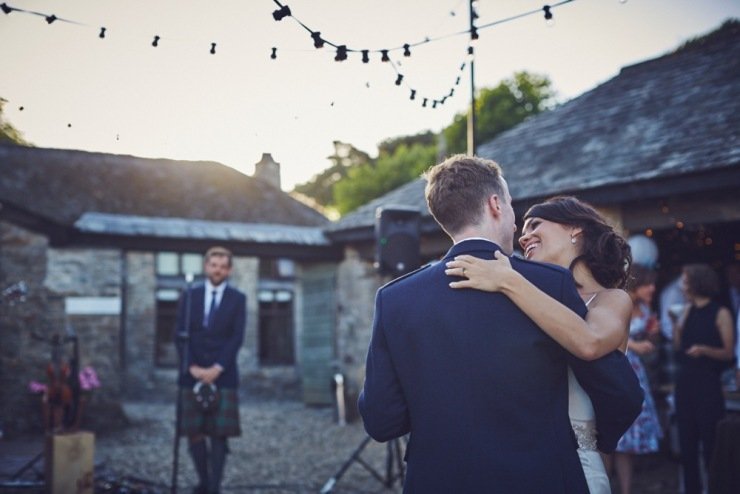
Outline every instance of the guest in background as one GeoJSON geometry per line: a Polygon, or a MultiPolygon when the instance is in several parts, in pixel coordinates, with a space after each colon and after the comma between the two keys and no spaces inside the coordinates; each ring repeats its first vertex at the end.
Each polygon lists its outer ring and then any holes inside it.
{"type": "Polygon", "coordinates": [[[719,277],[708,264],[690,264],[683,267],[682,282],[684,291],[689,303],[675,326],[674,345],[679,366],[676,381],[675,397],[680,449],[680,459],[684,475],[684,494],[701,494],[702,488],[699,459],[700,444],[705,468],[708,468],[714,447],[716,425],[724,415],[725,405],[720,376],[733,357],[733,324],[730,310],[714,300],[720,290],[719,277]]]}
{"type": "Polygon", "coordinates": [[[732,382],[734,378],[735,389],[740,390],[740,339],[738,336],[740,329],[740,263],[735,261],[725,266],[725,274],[728,285],[728,289],[727,293],[729,305],[732,312],[732,320],[734,324],[734,336],[736,344],[735,355],[735,367],[729,371],[731,375],[728,380],[723,379],[724,383],[732,382]]]}
{"type": "Polygon", "coordinates": [[[192,494],[215,494],[219,492],[228,449],[227,438],[241,435],[237,392],[238,386],[237,354],[242,344],[246,321],[246,297],[242,292],[228,285],[227,280],[232,268],[232,253],[223,247],[213,247],[206,252],[204,261],[205,283],[197,285],[181,297],[178,312],[176,334],[188,333],[187,352],[180,348],[182,358],[187,358],[187,374],[179,375],[179,384],[188,398],[182,401],[182,418],[178,434],[188,436],[189,450],[199,481],[192,494]],[[205,409],[199,405],[193,390],[197,382],[201,386],[214,386],[218,393],[213,409],[205,409]],[[210,437],[210,445],[205,441],[210,437]]]}
{"type": "Polygon", "coordinates": [[[656,316],[650,308],[655,290],[655,272],[639,264],[633,264],[631,270],[631,279],[627,289],[633,304],[632,315],[627,346],[627,357],[638,378],[645,395],[641,413],[619,441],[614,456],[614,466],[618,477],[621,493],[626,494],[631,492],[633,468],[633,455],[657,452],[662,433],[651,391],[650,382],[641,356],[654,354],[656,347],[651,339],[659,336],[659,324],[656,316]]]}
{"type": "Polygon", "coordinates": [[[675,382],[676,363],[675,362],[675,353],[673,347],[673,328],[677,318],[683,311],[684,307],[687,302],[681,286],[681,274],[676,277],[661,290],[659,299],[660,329],[659,355],[658,359],[659,365],[659,370],[656,382],[651,383],[655,386],[662,389],[671,389],[675,382]]]}

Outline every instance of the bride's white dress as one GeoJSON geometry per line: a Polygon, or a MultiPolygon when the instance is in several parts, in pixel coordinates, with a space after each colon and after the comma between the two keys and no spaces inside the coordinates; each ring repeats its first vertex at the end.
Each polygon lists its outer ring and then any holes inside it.
{"type": "Polygon", "coordinates": [[[587,482],[590,494],[611,494],[610,483],[602,460],[596,447],[596,435],[594,410],[590,399],[578,382],[569,367],[568,371],[569,403],[569,417],[578,442],[578,454],[587,482]]]}

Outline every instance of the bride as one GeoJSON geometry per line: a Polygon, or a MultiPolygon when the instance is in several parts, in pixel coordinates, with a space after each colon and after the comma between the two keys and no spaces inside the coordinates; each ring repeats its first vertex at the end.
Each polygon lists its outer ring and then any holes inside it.
{"type": "MultiPolygon", "coordinates": [[[[504,293],[545,332],[567,350],[581,359],[593,360],[619,349],[624,352],[627,344],[629,323],[632,310],[632,301],[624,290],[631,261],[630,249],[626,241],[590,206],[572,197],[556,197],[531,207],[524,217],[525,222],[519,243],[527,259],[555,264],[571,269],[581,297],[589,309],[585,321],[568,308],[538,289],[512,268],[508,258],[498,250],[495,259],[489,261],[466,255],[458,257],[447,263],[447,274],[467,278],[449,283],[452,288],[470,288],[504,293]]],[[[608,477],[597,449],[594,410],[587,395],[569,370],[569,417],[578,441],[578,452],[591,494],[611,493],[608,477]]]]}

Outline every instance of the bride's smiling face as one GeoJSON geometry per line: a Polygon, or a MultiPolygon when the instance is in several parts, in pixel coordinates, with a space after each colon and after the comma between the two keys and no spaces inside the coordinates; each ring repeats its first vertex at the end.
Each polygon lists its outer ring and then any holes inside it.
{"type": "Polygon", "coordinates": [[[581,239],[577,236],[579,229],[536,217],[530,217],[525,221],[519,243],[527,259],[542,262],[546,262],[566,267],[570,265],[571,260],[575,258],[577,245],[572,242],[571,238],[575,238],[577,242],[581,239]]]}

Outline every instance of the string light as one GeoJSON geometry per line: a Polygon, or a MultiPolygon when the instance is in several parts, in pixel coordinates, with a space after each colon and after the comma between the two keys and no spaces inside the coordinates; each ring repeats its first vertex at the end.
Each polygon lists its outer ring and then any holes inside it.
{"type": "Polygon", "coordinates": [[[428,98],[424,97],[426,98],[423,98],[422,108],[423,107],[427,107],[427,104],[428,98]]]}
{"type": "Polygon", "coordinates": [[[322,34],[318,31],[310,33],[314,43],[314,47],[318,49],[323,47],[324,45],[324,41],[321,37],[320,34],[322,34]]]}
{"type": "MultiPolygon", "coordinates": [[[[274,21],[280,21],[286,17],[291,17],[310,33],[315,48],[322,48],[327,43],[337,48],[335,59],[337,62],[347,60],[348,51],[362,51],[363,55],[362,59],[363,63],[369,63],[369,52],[381,52],[381,61],[390,62],[397,74],[396,85],[401,85],[403,78],[396,68],[396,64],[400,66],[400,61],[395,64],[390,60],[389,51],[403,50],[403,56],[408,58],[411,54],[411,48],[421,45],[464,34],[469,34],[471,41],[479,39],[479,30],[531,15],[544,13],[545,19],[550,26],[555,21],[551,10],[576,0],[562,0],[551,5],[546,5],[539,9],[523,13],[477,26],[471,25],[469,29],[432,38],[427,36],[423,40],[413,43],[405,43],[398,47],[380,50],[357,50],[348,48],[346,44],[333,43],[322,38],[320,31],[314,31],[292,15],[291,8],[277,0],[273,0],[279,8],[272,13],[274,21]]],[[[58,21],[90,27],[95,27],[52,15],[22,9],[10,6],[3,2],[0,7],[6,15],[14,11],[44,17],[48,24],[58,21]]],[[[449,94],[439,99],[424,98],[425,102],[424,107],[431,100],[443,105],[446,98],[454,96],[454,87],[449,94]]],[[[477,2],[473,0],[471,4],[471,19],[478,19],[477,2]]],[[[105,27],[100,27],[98,37],[104,40],[107,31],[105,27]]],[[[153,36],[152,47],[157,47],[161,36],[153,36]]],[[[271,59],[277,59],[277,47],[272,47],[271,59]]],[[[210,52],[215,55],[216,43],[212,42],[210,52]]],[[[473,54],[473,46],[468,46],[469,59],[473,54]]],[[[412,90],[410,100],[415,98],[417,90],[412,90]]],[[[466,61],[460,67],[460,71],[465,70],[466,61]]],[[[460,77],[456,79],[455,85],[459,85],[460,77]]],[[[455,12],[451,10],[450,15],[455,16],[455,12]]],[[[622,4],[627,0],[619,0],[622,4]]]]}
{"type": "Polygon", "coordinates": [[[411,88],[410,96],[410,100],[414,100],[416,97],[416,90],[412,89],[411,88]]]}
{"type": "Polygon", "coordinates": [[[553,15],[551,11],[551,7],[549,5],[545,5],[541,8],[544,12],[544,19],[545,19],[548,26],[550,26],[554,24],[554,20],[553,15]]]}
{"type": "MultiPolygon", "coordinates": [[[[290,9],[287,5],[283,5],[280,9],[273,11],[272,15],[275,21],[280,21],[284,18],[292,15],[290,9]]],[[[277,1],[276,4],[277,2],[279,6],[280,5],[277,1]]]]}

